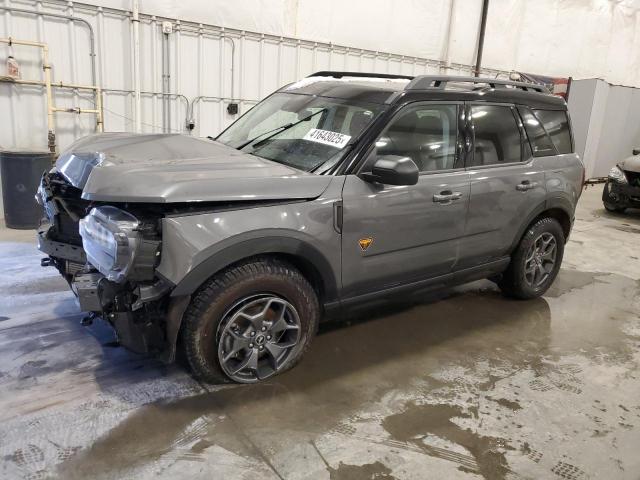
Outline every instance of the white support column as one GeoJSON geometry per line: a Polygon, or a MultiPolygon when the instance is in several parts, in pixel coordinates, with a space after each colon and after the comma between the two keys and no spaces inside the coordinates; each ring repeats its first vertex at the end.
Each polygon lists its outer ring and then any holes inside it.
{"type": "Polygon", "coordinates": [[[139,0],[132,0],[132,16],[133,38],[133,71],[134,109],[135,131],[137,133],[142,133],[142,123],[141,119],[142,115],[141,98],[140,62],[140,57],[139,8],[139,0]]]}

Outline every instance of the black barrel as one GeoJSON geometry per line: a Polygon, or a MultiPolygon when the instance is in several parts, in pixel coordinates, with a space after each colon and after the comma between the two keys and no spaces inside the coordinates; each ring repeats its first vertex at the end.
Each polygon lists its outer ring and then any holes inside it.
{"type": "Polygon", "coordinates": [[[54,154],[47,152],[30,152],[0,151],[0,175],[2,182],[2,192],[5,222],[7,227],[15,229],[33,229],[37,228],[43,215],[42,207],[38,205],[34,197],[43,173],[51,169],[54,158],[54,154]]]}

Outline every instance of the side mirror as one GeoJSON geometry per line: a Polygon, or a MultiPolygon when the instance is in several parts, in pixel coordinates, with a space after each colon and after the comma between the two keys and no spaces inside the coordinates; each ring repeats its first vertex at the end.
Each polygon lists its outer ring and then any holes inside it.
{"type": "Polygon", "coordinates": [[[371,172],[362,173],[361,176],[365,181],[374,182],[391,185],[415,185],[418,181],[419,175],[419,171],[417,166],[411,158],[389,155],[385,155],[377,158],[372,168],[371,172]]]}
{"type": "Polygon", "coordinates": [[[633,155],[640,155],[640,148],[634,148],[632,152],[633,155]]]}

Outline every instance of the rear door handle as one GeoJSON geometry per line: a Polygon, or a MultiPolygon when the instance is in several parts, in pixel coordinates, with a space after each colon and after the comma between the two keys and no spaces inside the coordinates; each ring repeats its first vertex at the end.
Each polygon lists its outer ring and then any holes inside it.
{"type": "Polygon", "coordinates": [[[520,184],[516,185],[516,189],[519,191],[527,191],[535,188],[538,186],[538,182],[530,182],[529,180],[525,180],[520,183],[520,184]]]}
{"type": "Polygon", "coordinates": [[[462,192],[454,192],[447,190],[433,195],[433,201],[437,203],[447,204],[452,202],[452,201],[460,199],[462,196],[462,192]]]}

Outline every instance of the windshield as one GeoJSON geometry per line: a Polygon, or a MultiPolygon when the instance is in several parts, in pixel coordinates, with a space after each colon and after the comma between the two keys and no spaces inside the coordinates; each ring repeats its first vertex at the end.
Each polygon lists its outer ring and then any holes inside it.
{"type": "Polygon", "coordinates": [[[221,134],[216,140],[237,149],[306,171],[325,172],[338,163],[347,150],[346,146],[364,130],[384,107],[377,104],[355,102],[351,100],[286,93],[276,93],[257,105],[221,134]]]}

